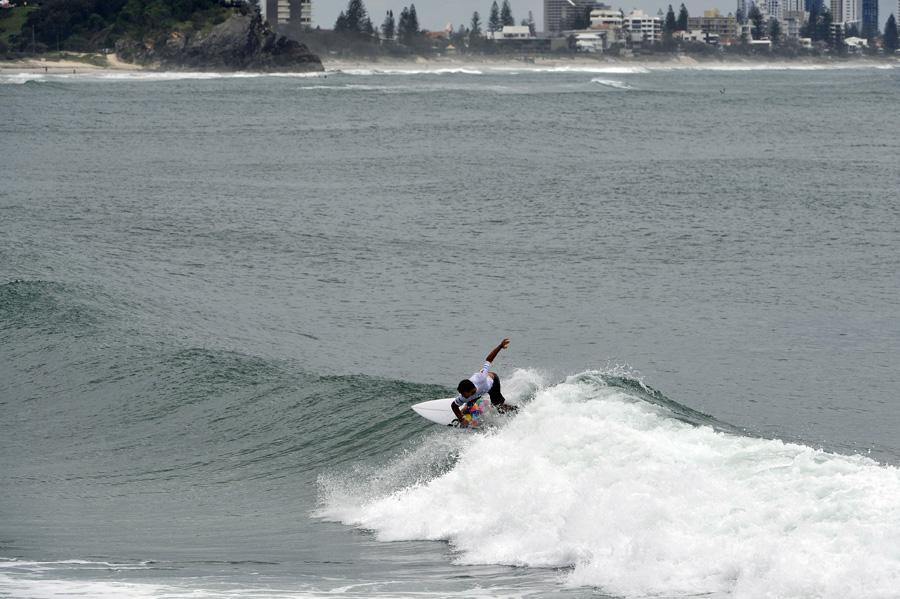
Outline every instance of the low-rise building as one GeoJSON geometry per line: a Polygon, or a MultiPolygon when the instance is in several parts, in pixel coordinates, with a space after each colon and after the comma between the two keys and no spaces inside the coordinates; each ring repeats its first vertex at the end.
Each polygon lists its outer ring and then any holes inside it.
{"type": "Polygon", "coordinates": [[[852,36],[844,39],[844,43],[850,53],[858,53],[868,48],[868,39],[852,36]]]}
{"type": "Polygon", "coordinates": [[[590,15],[590,25],[591,29],[621,29],[623,25],[624,16],[621,10],[616,10],[609,8],[596,8],[591,10],[590,15]]]}
{"type": "Polygon", "coordinates": [[[690,29],[686,31],[674,31],[673,38],[684,42],[707,43],[711,45],[718,45],[720,41],[720,37],[716,34],[709,33],[699,29],[690,29]]]}
{"type": "Polygon", "coordinates": [[[529,26],[505,26],[500,30],[492,32],[487,32],[486,37],[493,40],[499,41],[518,40],[529,39],[534,37],[530,30],[529,26]]]}
{"type": "Polygon", "coordinates": [[[703,17],[688,17],[688,29],[695,29],[716,35],[722,38],[734,39],[739,37],[738,23],[736,17],[731,14],[723,17],[717,9],[705,11],[703,17]]]}
{"type": "Polygon", "coordinates": [[[623,26],[628,32],[631,43],[660,43],[662,36],[662,19],[656,15],[656,17],[649,15],[642,10],[634,9],[624,17],[623,26]]]}
{"type": "Polygon", "coordinates": [[[592,53],[603,53],[610,47],[609,38],[609,30],[594,30],[592,31],[582,31],[574,34],[575,38],[575,46],[577,51],[592,53]]]}
{"type": "Polygon", "coordinates": [[[785,39],[792,40],[799,40],[803,27],[804,20],[797,16],[791,15],[784,18],[781,23],[782,27],[782,34],[785,39]]]}

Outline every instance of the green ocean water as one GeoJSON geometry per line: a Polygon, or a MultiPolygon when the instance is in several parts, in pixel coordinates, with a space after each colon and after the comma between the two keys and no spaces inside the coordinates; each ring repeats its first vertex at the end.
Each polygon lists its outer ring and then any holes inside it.
{"type": "Polygon", "coordinates": [[[174,74],[0,77],[3,151],[0,182],[0,595],[121,597],[442,596],[546,596],[885,597],[897,586],[898,392],[900,121],[894,116],[900,85],[898,68],[686,68],[506,69],[474,65],[461,70],[360,69],[312,77],[174,74]],[[407,408],[413,403],[447,396],[504,335],[513,342],[494,364],[521,414],[486,434],[468,435],[431,426],[407,408]]]}

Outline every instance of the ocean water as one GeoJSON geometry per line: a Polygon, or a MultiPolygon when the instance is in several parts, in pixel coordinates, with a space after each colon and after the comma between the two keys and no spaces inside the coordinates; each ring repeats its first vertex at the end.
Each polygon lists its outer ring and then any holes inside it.
{"type": "Polygon", "coordinates": [[[0,509],[0,597],[579,597],[894,598],[900,596],[900,327],[900,123],[896,116],[900,69],[890,66],[543,67],[474,65],[461,68],[360,67],[308,77],[158,73],[0,75],[0,509]],[[519,414],[478,433],[437,428],[408,410],[416,402],[448,396],[504,335],[513,341],[494,363],[519,414]]]}

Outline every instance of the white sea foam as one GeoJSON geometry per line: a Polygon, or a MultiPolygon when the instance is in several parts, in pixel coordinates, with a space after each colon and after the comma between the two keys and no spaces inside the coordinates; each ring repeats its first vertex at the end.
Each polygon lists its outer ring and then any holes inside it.
{"type": "Polygon", "coordinates": [[[579,65],[577,66],[535,67],[527,69],[528,72],[545,73],[573,73],[596,74],[643,74],[651,72],[650,68],[640,65],[609,65],[599,66],[579,65]]]}
{"type": "Polygon", "coordinates": [[[380,69],[354,68],[334,70],[329,72],[361,76],[384,75],[438,75],[457,74],[480,75],[484,72],[474,68],[457,67],[459,68],[384,68],[380,69]]]}
{"type": "Polygon", "coordinates": [[[410,593],[408,580],[391,580],[363,581],[346,584],[344,578],[323,578],[318,585],[285,582],[280,588],[269,581],[251,581],[237,582],[226,577],[173,578],[165,584],[123,580],[109,580],[108,574],[101,578],[84,577],[84,570],[99,569],[104,562],[85,562],[76,560],[43,563],[53,568],[38,568],[35,563],[11,561],[17,564],[14,576],[0,570],[0,596],[15,599],[55,599],[73,597],[85,597],[96,599],[313,599],[338,596],[347,599],[365,599],[373,596],[398,597],[402,596],[431,597],[492,598],[498,596],[523,599],[534,593],[503,585],[485,589],[477,587],[460,590],[440,589],[428,591],[418,589],[410,593]],[[68,569],[63,578],[54,578],[55,573],[47,570],[68,569]],[[72,577],[76,570],[79,576],[72,577]]]}
{"type": "Polygon", "coordinates": [[[248,72],[181,72],[167,71],[159,72],[137,71],[116,71],[114,72],[104,72],[97,75],[97,79],[108,80],[145,81],[169,81],[192,80],[233,79],[254,79],[267,77],[290,78],[312,78],[323,77],[322,73],[317,72],[301,73],[270,73],[248,72]]]}
{"type": "Polygon", "coordinates": [[[621,81],[610,79],[598,78],[594,78],[590,81],[608,87],[625,90],[629,90],[633,89],[633,87],[621,81]]]}
{"type": "Polygon", "coordinates": [[[72,559],[73,560],[45,561],[34,561],[0,558],[0,569],[13,570],[24,570],[30,572],[37,572],[57,570],[70,570],[76,568],[80,570],[100,569],[107,570],[136,570],[151,569],[152,565],[143,562],[121,563],[72,559]]]}
{"type": "Polygon", "coordinates": [[[448,540],[458,552],[459,563],[572,567],[567,584],[599,587],[606,592],[626,596],[716,593],[739,597],[895,598],[900,587],[900,471],[863,457],[833,455],[801,445],[727,434],[673,420],[663,409],[639,400],[587,373],[541,391],[507,426],[484,434],[466,435],[454,468],[426,482],[402,483],[376,497],[347,490],[333,497],[323,488],[321,515],[375,531],[379,540],[425,539],[448,540]]]}
{"type": "Polygon", "coordinates": [[[662,64],[654,65],[652,70],[665,71],[683,70],[733,72],[780,71],[820,71],[873,69],[878,70],[890,70],[898,67],[898,63],[850,62],[826,64],[822,63],[787,62],[750,62],[748,63],[704,63],[682,64],[662,64]]]}
{"type": "Polygon", "coordinates": [[[323,77],[323,73],[318,72],[308,73],[267,73],[233,72],[228,73],[214,72],[117,71],[111,71],[94,70],[89,72],[73,73],[20,73],[0,74],[0,84],[23,84],[28,82],[71,81],[112,81],[149,82],[202,80],[229,79],[252,79],[265,77],[288,78],[314,78],[323,77]]]}
{"type": "Polygon", "coordinates": [[[47,80],[46,76],[42,74],[32,73],[12,73],[10,74],[0,74],[0,85],[5,84],[21,85],[30,82],[43,82],[47,80]]]}

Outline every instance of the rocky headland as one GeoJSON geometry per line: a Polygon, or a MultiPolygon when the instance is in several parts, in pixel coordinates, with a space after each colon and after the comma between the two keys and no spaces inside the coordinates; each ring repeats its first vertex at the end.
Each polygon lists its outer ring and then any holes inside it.
{"type": "Polygon", "coordinates": [[[302,43],[277,35],[258,14],[235,14],[223,22],[204,31],[187,32],[175,31],[155,40],[125,38],[118,41],[115,48],[118,59],[146,66],[168,69],[184,69],[210,71],[311,72],[324,71],[321,60],[302,43]]]}

